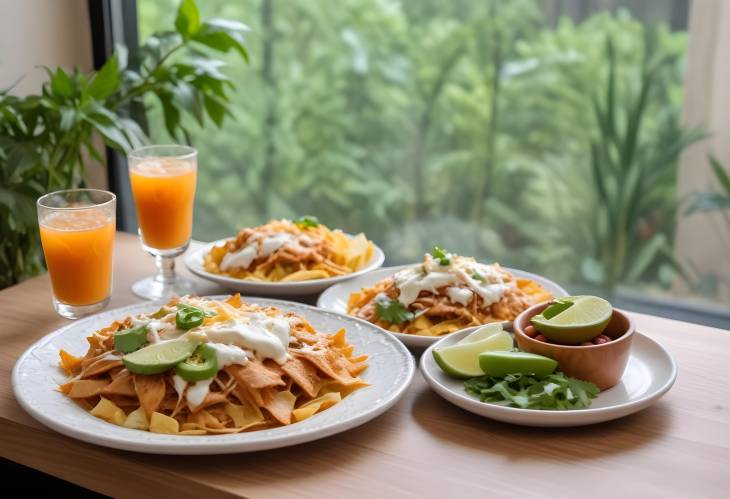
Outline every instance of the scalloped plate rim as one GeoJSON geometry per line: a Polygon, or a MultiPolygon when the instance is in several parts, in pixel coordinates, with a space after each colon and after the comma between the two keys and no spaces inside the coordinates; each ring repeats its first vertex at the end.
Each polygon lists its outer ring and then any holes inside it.
{"type": "MultiPolygon", "coordinates": [[[[194,455],[239,453],[281,448],[321,439],[354,428],[383,414],[398,402],[412,382],[416,368],[414,358],[403,345],[366,321],[296,302],[260,297],[244,297],[244,300],[277,306],[287,309],[302,309],[313,314],[327,314],[338,317],[341,322],[358,324],[365,329],[354,334],[350,329],[347,334],[364,335],[374,334],[394,348],[396,358],[405,362],[400,365],[401,371],[393,371],[399,376],[391,387],[387,387],[384,397],[378,398],[373,405],[358,413],[347,415],[343,412],[353,404],[343,405],[358,394],[345,398],[343,402],[307,420],[287,426],[229,435],[184,436],[176,435],[163,435],[120,427],[96,418],[59,392],[63,404],[82,411],[84,417],[92,426],[105,428],[128,435],[123,439],[120,434],[111,437],[103,433],[95,433],[74,427],[68,422],[61,422],[39,411],[25,395],[18,392],[21,388],[21,370],[30,356],[56,339],[83,325],[110,315],[137,313],[160,306],[154,302],[141,302],[109,310],[90,316],[57,329],[34,342],[17,360],[12,370],[11,381],[14,396],[24,410],[35,419],[53,430],[65,435],[85,442],[123,450],[159,454],[194,455]],[[315,417],[322,416],[340,416],[339,420],[323,425],[314,426],[315,417]],[[254,438],[264,432],[276,434],[264,440],[254,438]],[[139,442],[140,434],[152,442],[139,442]],[[309,422],[307,429],[301,427],[309,422]]],[[[61,376],[60,371],[49,372],[53,369],[50,365],[46,367],[49,376],[61,376]]],[[[211,295],[210,298],[221,298],[229,295],[211,295]]],[[[85,330],[83,338],[89,333],[85,330]]],[[[363,390],[372,389],[374,385],[363,390]]]]}

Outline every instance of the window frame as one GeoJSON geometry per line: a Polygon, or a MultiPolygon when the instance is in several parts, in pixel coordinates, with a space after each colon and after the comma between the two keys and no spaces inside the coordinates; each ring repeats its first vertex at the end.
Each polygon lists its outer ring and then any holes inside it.
{"type": "MultiPolygon", "coordinates": [[[[115,45],[120,44],[128,48],[128,65],[133,68],[139,68],[139,50],[137,8],[137,0],[116,1],[112,0],[88,0],[88,6],[90,25],[94,70],[99,70],[113,54],[115,45]]],[[[136,233],[138,228],[136,214],[132,197],[126,156],[106,146],[105,151],[107,166],[108,189],[117,195],[117,210],[116,217],[117,229],[126,232],[136,233]]],[[[126,108],[126,112],[147,132],[147,121],[143,103],[134,103],[126,108]]]]}

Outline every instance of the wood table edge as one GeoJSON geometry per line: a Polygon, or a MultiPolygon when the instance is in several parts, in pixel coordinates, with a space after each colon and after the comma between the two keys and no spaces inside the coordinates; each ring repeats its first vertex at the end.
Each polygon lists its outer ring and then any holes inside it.
{"type": "MultiPolygon", "coordinates": [[[[0,454],[3,458],[78,485],[96,492],[114,497],[157,497],[163,484],[166,495],[173,496],[177,499],[191,498],[198,499],[214,493],[216,498],[237,498],[241,496],[211,485],[205,485],[182,474],[172,474],[167,470],[159,469],[146,463],[142,467],[136,462],[117,451],[77,441],[70,445],[67,438],[59,434],[22,425],[4,418],[0,418],[0,432],[3,436],[3,445],[0,454]]],[[[160,454],[159,459],[166,458],[160,454]]]]}

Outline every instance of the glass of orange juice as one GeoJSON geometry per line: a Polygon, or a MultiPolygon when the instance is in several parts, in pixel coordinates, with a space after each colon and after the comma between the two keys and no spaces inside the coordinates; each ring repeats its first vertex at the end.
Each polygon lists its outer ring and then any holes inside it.
{"type": "Polygon", "coordinates": [[[42,246],[52,285],[54,306],[58,314],[66,318],[75,319],[99,311],[108,304],[112,286],[112,259],[115,230],[116,196],[111,192],[93,189],[74,189],[54,192],[40,197],[37,202],[38,217],[42,246]]]}
{"type": "Polygon", "coordinates": [[[135,204],[140,236],[143,248],[155,258],[157,273],[134,284],[132,290],[139,296],[154,300],[162,300],[174,295],[184,295],[193,292],[193,284],[175,273],[175,258],[185,252],[188,247],[192,233],[193,209],[196,186],[197,166],[197,151],[191,147],[178,145],[154,145],[138,149],[128,154],[130,181],[135,204]]]}

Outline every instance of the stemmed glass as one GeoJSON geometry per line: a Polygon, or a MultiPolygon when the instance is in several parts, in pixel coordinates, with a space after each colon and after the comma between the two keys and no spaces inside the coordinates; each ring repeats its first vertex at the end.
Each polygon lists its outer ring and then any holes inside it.
{"type": "Polygon", "coordinates": [[[178,145],[153,145],[134,150],[128,154],[128,163],[131,186],[135,204],[142,247],[155,258],[158,273],[134,283],[132,290],[136,295],[153,300],[162,300],[174,295],[184,295],[193,292],[193,284],[175,273],[175,258],[187,250],[192,234],[193,208],[196,187],[197,165],[197,152],[194,148],[178,145]]]}

